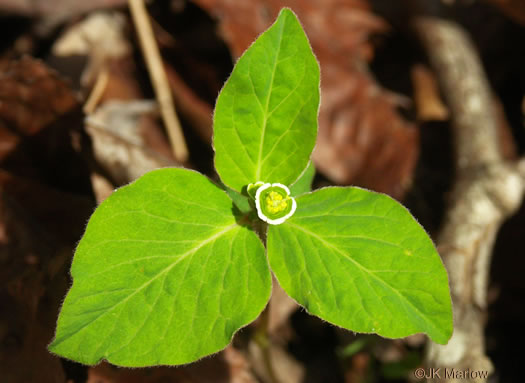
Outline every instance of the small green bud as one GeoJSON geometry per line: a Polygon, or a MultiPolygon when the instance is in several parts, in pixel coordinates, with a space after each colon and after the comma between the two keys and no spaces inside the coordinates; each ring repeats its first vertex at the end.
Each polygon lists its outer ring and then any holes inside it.
{"type": "Polygon", "coordinates": [[[259,188],[264,185],[264,182],[260,181],[257,181],[259,182],[249,184],[246,189],[247,194],[254,200],[255,200],[256,193],[259,188]]]}

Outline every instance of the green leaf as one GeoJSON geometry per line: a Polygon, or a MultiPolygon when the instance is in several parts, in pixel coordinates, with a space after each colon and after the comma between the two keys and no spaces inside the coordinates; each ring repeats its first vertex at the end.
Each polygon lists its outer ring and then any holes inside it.
{"type": "Polygon", "coordinates": [[[290,195],[294,197],[311,191],[312,184],[316,171],[315,167],[312,161],[310,162],[305,170],[294,184],[290,186],[290,195]]]}
{"type": "Polygon", "coordinates": [[[374,333],[391,338],[403,337],[420,332],[426,333],[437,343],[446,344],[452,333],[452,311],[446,271],[432,242],[423,229],[403,206],[387,196],[357,188],[344,188],[335,187],[323,189],[297,197],[297,212],[282,225],[268,227],[267,249],[271,267],[280,284],[288,294],[311,313],[334,324],[356,332],[374,333]]]}
{"type": "Polygon", "coordinates": [[[306,167],[315,143],[317,132],[317,119],[319,104],[319,67],[301,25],[291,10],[283,9],[275,23],[255,41],[239,60],[219,96],[216,104],[214,118],[214,132],[215,166],[223,182],[231,188],[240,191],[245,185],[259,181],[289,185],[296,181],[306,167]]]}
{"type": "Polygon", "coordinates": [[[404,355],[402,359],[397,361],[382,363],[380,367],[381,375],[389,381],[396,380],[406,381],[410,374],[414,375],[414,370],[418,367],[422,365],[423,361],[421,352],[415,351],[410,351],[404,355]]]}
{"type": "Polygon", "coordinates": [[[49,347],[56,354],[86,364],[95,364],[103,358],[116,365],[127,366],[175,365],[191,362],[222,349],[230,342],[235,331],[254,320],[260,313],[269,299],[271,288],[271,278],[262,243],[251,230],[237,224],[232,213],[232,201],[224,192],[203,176],[193,171],[171,168],[150,172],[135,182],[118,190],[96,210],[76,251],[71,270],[73,285],[66,298],[59,317],[56,337],[49,347]]]}
{"type": "Polygon", "coordinates": [[[338,351],[337,353],[340,358],[347,358],[351,357],[364,349],[368,345],[374,343],[377,338],[369,335],[363,335],[360,337],[355,339],[348,345],[338,351]]]}

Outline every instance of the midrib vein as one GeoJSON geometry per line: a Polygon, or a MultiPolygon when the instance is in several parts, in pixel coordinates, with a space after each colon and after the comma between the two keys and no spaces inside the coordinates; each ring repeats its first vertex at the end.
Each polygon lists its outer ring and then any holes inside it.
{"type": "Polygon", "coordinates": [[[279,37],[277,49],[274,59],[273,65],[270,82],[270,87],[269,89],[265,107],[264,117],[259,148],[257,163],[257,167],[255,181],[261,181],[260,176],[262,165],[261,161],[262,159],[262,153],[264,145],[265,133],[268,117],[268,113],[269,103],[271,96],[275,75],[277,65],[281,47],[284,27],[285,21],[283,21],[280,26],[279,33],[279,37]]]}
{"type": "Polygon", "coordinates": [[[342,251],[337,247],[317,234],[309,230],[297,225],[292,224],[288,222],[288,226],[289,225],[315,238],[319,241],[324,244],[328,247],[334,250],[350,261],[362,271],[369,275],[373,278],[379,281],[386,286],[392,291],[403,301],[415,310],[420,316],[426,324],[430,326],[436,331],[441,333],[442,332],[433,321],[432,321],[423,313],[413,303],[400,293],[397,289],[382,278],[376,275],[370,270],[352,258],[347,254],[342,251]]]}

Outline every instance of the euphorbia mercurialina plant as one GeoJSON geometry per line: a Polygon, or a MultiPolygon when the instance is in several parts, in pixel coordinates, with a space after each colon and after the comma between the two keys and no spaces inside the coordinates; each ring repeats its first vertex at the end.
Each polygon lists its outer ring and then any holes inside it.
{"type": "Polygon", "coordinates": [[[355,187],[331,187],[309,192],[314,170],[309,161],[316,139],[319,102],[319,67],[304,32],[292,11],[284,8],[275,22],[240,58],[217,100],[214,117],[215,166],[222,182],[219,186],[198,172],[179,168],[169,168],[153,171],[115,192],[96,209],[78,246],[71,268],[73,283],[59,315],[56,336],[48,349],[59,355],[86,364],[94,364],[103,359],[120,366],[178,365],[191,362],[225,348],[237,330],[255,320],[269,301],[272,282],[271,271],[285,291],[311,314],[349,330],[395,338],[423,332],[438,343],[446,343],[452,334],[452,316],[447,274],[431,240],[406,209],[388,196],[355,187]]]}

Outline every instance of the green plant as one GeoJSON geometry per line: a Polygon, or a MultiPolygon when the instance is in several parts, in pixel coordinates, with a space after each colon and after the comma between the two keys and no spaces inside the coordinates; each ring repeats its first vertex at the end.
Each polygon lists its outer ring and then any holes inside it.
{"type": "Polygon", "coordinates": [[[311,314],[349,330],[395,338],[423,332],[439,343],[446,344],[452,333],[451,305],[446,272],[431,240],[406,209],[388,196],[354,187],[331,187],[309,192],[314,170],[309,161],[316,140],[319,99],[319,67],[299,22],[290,10],[284,8],[276,21],[240,58],[217,100],[214,117],[215,166],[223,184],[218,185],[195,171],[172,168],[153,171],[115,192],[96,209],[78,246],[71,268],[73,285],[64,302],[58,321],[56,337],[48,349],[57,354],[86,364],[94,364],[103,359],[121,366],[177,365],[190,362],[223,349],[238,329],[253,321],[263,310],[271,294],[271,270],[285,291],[311,314]]]}

